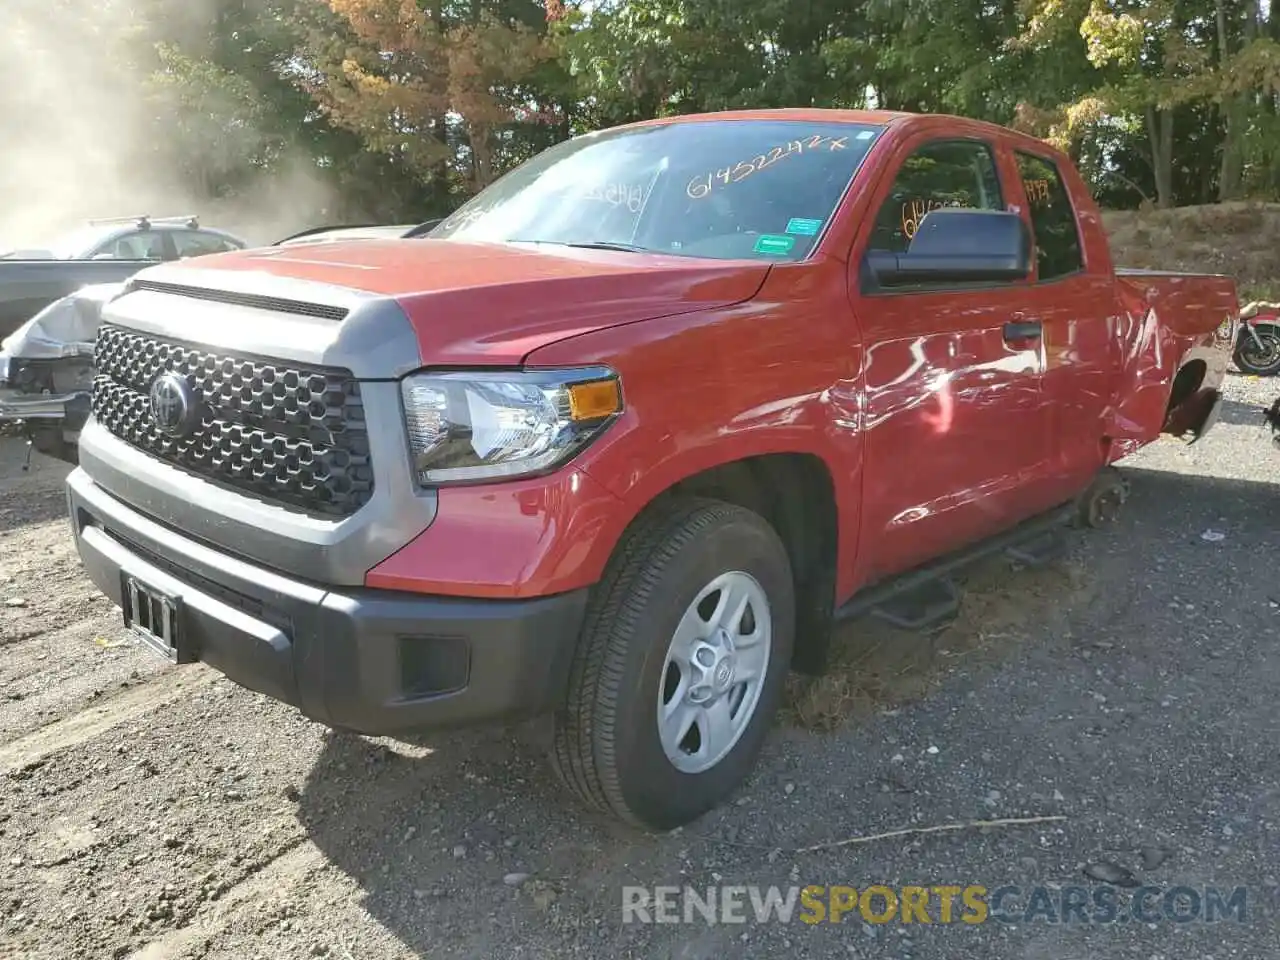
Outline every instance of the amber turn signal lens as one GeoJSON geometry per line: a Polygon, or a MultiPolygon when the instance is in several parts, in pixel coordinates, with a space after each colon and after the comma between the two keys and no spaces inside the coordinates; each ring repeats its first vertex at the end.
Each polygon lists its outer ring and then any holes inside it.
{"type": "Polygon", "coordinates": [[[618,413],[622,407],[618,380],[606,380],[575,384],[568,387],[570,414],[572,421],[583,421],[600,419],[618,413]]]}

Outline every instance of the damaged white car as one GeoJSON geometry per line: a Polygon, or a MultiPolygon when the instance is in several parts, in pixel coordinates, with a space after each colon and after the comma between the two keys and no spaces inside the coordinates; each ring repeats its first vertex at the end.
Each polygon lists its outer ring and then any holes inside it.
{"type": "Polygon", "coordinates": [[[0,423],[12,423],[28,441],[28,459],[33,448],[49,456],[76,464],[78,435],[89,414],[94,370],[94,344],[104,305],[124,289],[125,283],[89,285],[47,306],[0,343],[0,423]]]}

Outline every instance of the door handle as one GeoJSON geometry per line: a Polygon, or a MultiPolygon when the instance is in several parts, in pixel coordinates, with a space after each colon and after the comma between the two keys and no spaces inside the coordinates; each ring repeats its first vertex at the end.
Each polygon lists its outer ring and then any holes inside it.
{"type": "Polygon", "coordinates": [[[1040,338],[1042,334],[1042,323],[1038,320],[1020,320],[1007,322],[1003,325],[1003,337],[1006,342],[1020,341],[1040,338]]]}

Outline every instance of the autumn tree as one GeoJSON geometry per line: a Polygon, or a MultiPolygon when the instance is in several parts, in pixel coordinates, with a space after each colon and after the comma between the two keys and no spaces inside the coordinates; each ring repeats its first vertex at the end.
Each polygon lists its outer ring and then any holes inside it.
{"type": "Polygon", "coordinates": [[[442,0],[328,0],[328,7],[341,19],[339,36],[312,33],[307,54],[314,71],[308,86],[332,121],[357,133],[371,149],[383,152],[424,178],[451,177],[469,193],[484,187],[503,169],[499,158],[511,128],[546,116],[530,79],[556,57],[546,38],[547,10],[532,1],[448,3],[442,0]]]}
{"type": "Polygon", "coordinates": [[[17,15],[6,63],[15,118],[26,90],[39,89],[44,102],[69,100],[57,115],[75,115],[81,101],[111,105],[111,122],[85,107],[97,133],[85,142],[135,179],[177,181],[198,198],[248,197],[299,169],[333,188],[324,216],[386,222],[439,216],[531,155],[571,135],[613,124],[693,111],[776,106],[875,107],[960,114],[1016,126],[1066,148],[1103,206],[1133,206],[1150,197],[1165,206],[1241,198],[1280,199],[1280,19],[1263,0],[761,0],[190,0],[103,0],[96,16],[81,18],[74,0],[15,0],[17,15]],[[98,51],[92,65],[55,52],[67,49],[98,51]],[[66,87],[100,84],[77,100],[66,87]],[[37,67],[60,63],[55,84],[37,67]],[[42,40],[23,39],[38,26],[42,40]]]}

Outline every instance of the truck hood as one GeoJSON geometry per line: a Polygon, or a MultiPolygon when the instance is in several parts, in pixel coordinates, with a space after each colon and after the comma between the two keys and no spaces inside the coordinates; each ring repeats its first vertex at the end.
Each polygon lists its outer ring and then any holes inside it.
{"type": "Polygon", "coordinates": [[[740,303],[756,295],[770,267],[754,261],[725,261],[545,245],[494,244],[419,239],[411,240],[368,240],[258,249],[221,254],[148,270],[149,280],[217,289],[220,275],[241,290],[251,274],[254,291],[271,296],[273,276],[394,299],[411,320],[424,364],[514,364],[548,343],[616,325],[740,303]]]}

